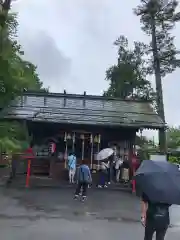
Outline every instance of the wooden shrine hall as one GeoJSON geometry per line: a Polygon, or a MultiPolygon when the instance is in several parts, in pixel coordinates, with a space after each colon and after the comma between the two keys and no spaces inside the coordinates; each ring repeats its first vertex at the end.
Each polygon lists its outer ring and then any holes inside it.
{"type": "Polygon", "coordinates": [[[78,164],[83,161],[89,165],[91,169],[97,169],[98,162],[95,159],[97,152],[103,148],[115,145],[123,158],[131,158],[136,134],[139,129],[157,129],[164,128],[165,124],[158,115],[154,112],[150,102],[130,99],[126,100],[97,96],[60,93],[30,92],[24,92],[24,94],[15,101],[5,110],[5,119],[20,121],[28,127],[29,133],[33,138],[33,149],[36,155],[32,165],[32,173],[42,175],[49,175],[53,178],[65,178],[67,170],[67,155],[73,151],[76,155],[78,164]],[[50,142],[56,142],[56,152],[53,157],[49,155],[49,146],[50,142]]]}

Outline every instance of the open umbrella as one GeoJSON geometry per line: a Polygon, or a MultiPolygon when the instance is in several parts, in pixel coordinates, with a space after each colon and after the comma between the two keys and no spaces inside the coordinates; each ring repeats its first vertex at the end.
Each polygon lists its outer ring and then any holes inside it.
{"type": "Polygon", "coordinates": [[[177,167],[173,164],[165,161],[160,161],[144,160],[138,169],[135,174],[135,178],[137,186],[138,189],[142,192],[146,194],[150,201],[155,202],[171,204],[176,204],[180,205],[180,172],[177,167]]]}
{"type": "Polygon", "coordinates": [[[101,161],[106,159],[113,155],[114,151],[114,150],[110,148],[106,148],[102,150],[97,154],[96,160],[101,161]]]}

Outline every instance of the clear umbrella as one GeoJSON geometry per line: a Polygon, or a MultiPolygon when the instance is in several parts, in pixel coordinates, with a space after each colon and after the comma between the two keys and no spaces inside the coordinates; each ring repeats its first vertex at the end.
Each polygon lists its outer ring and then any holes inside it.
{"type": "Polygon", "coordinates": [[[108,158],[113,155],[114,151],[113,149],[109,148],[104,148],[106,149],[102,149],[97,155],[96,160],[98,161],[102,161],[108,158]]]}

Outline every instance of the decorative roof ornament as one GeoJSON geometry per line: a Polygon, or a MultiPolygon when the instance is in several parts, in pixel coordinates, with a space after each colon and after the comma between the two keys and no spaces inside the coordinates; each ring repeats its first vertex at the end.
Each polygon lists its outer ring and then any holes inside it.
{"type": "Polygon", "coordinates": [[[84,134],[81,134],[80,137],[80,139],[84,140],[85,138],[84,134]]]}

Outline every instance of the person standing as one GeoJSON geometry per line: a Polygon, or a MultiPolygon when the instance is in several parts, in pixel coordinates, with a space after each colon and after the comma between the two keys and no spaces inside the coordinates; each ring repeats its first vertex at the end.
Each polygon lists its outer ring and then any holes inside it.
{"type": "Polygon", "coordinates": [[[128,183],[129,180],[130,166],[129,160],[127,156],[125,156],[123,161],[122,168],[122,178],[124,182],[124,183],[128,183]]]}
{"type": "Polygon", "coordinates": [[[115,166],[116,178],[116,182],[119,182],[120,178],[121,166],[123,163],[123,162],[122,158],[117,156],[115,162],[115,166]]]}
{"type": "Polygon", "coordinates": [[[145,227],[145,231],[144,240],[152,240],[153,238],[153,234],[156,233],[156,240],[164,240],[166,233],[170,223],[169,210],[170,205],[169,204],[159,203],[152,203],[144,193],[142,195],[142,210],[141,221],[144,227],[145,227]]]}
{"type": "Polygon", "coordinates": [[[54,142],[50,142],[49,145],[49,155],[51,156],[55,156],[56,154],[56,143],[54,142]]]}
{"type": "Polygon", "coordinates": [[[76,171],[76,158],[75,154],[71,153],[70,153],[68,157],[68,163],[69,177],[69,183],[74,183],[74,179],[76,171]]]}
{"type": "Polygon", "coordinates": [[[81,192],[82,189],[82,201],[86,200],[87,194],[88,185],[92,182],[92,178],[91,173],[89,168],[86,164],[82,164],[77,170],[77,187],[75,193],[74,199],[77,199],[79,196],[81,192]]]}
{"type": "Polygon", "coordinates": [[[100,175],[98,187],[99,188],[105,187],[105,188],[107,187],[107,183],[109,178],[109,164],[103,161],[101,161],[100,166],[100,175]]]}
{"type": "Polygon", "coordinates": [[[111,183],[113,179],[113,166],[114,166],[113,162],[112,157],[110,157],[108,163],[107,162],[108,169],[107,167],[108,173],[108,184],[112,184],[111,183]]]}

